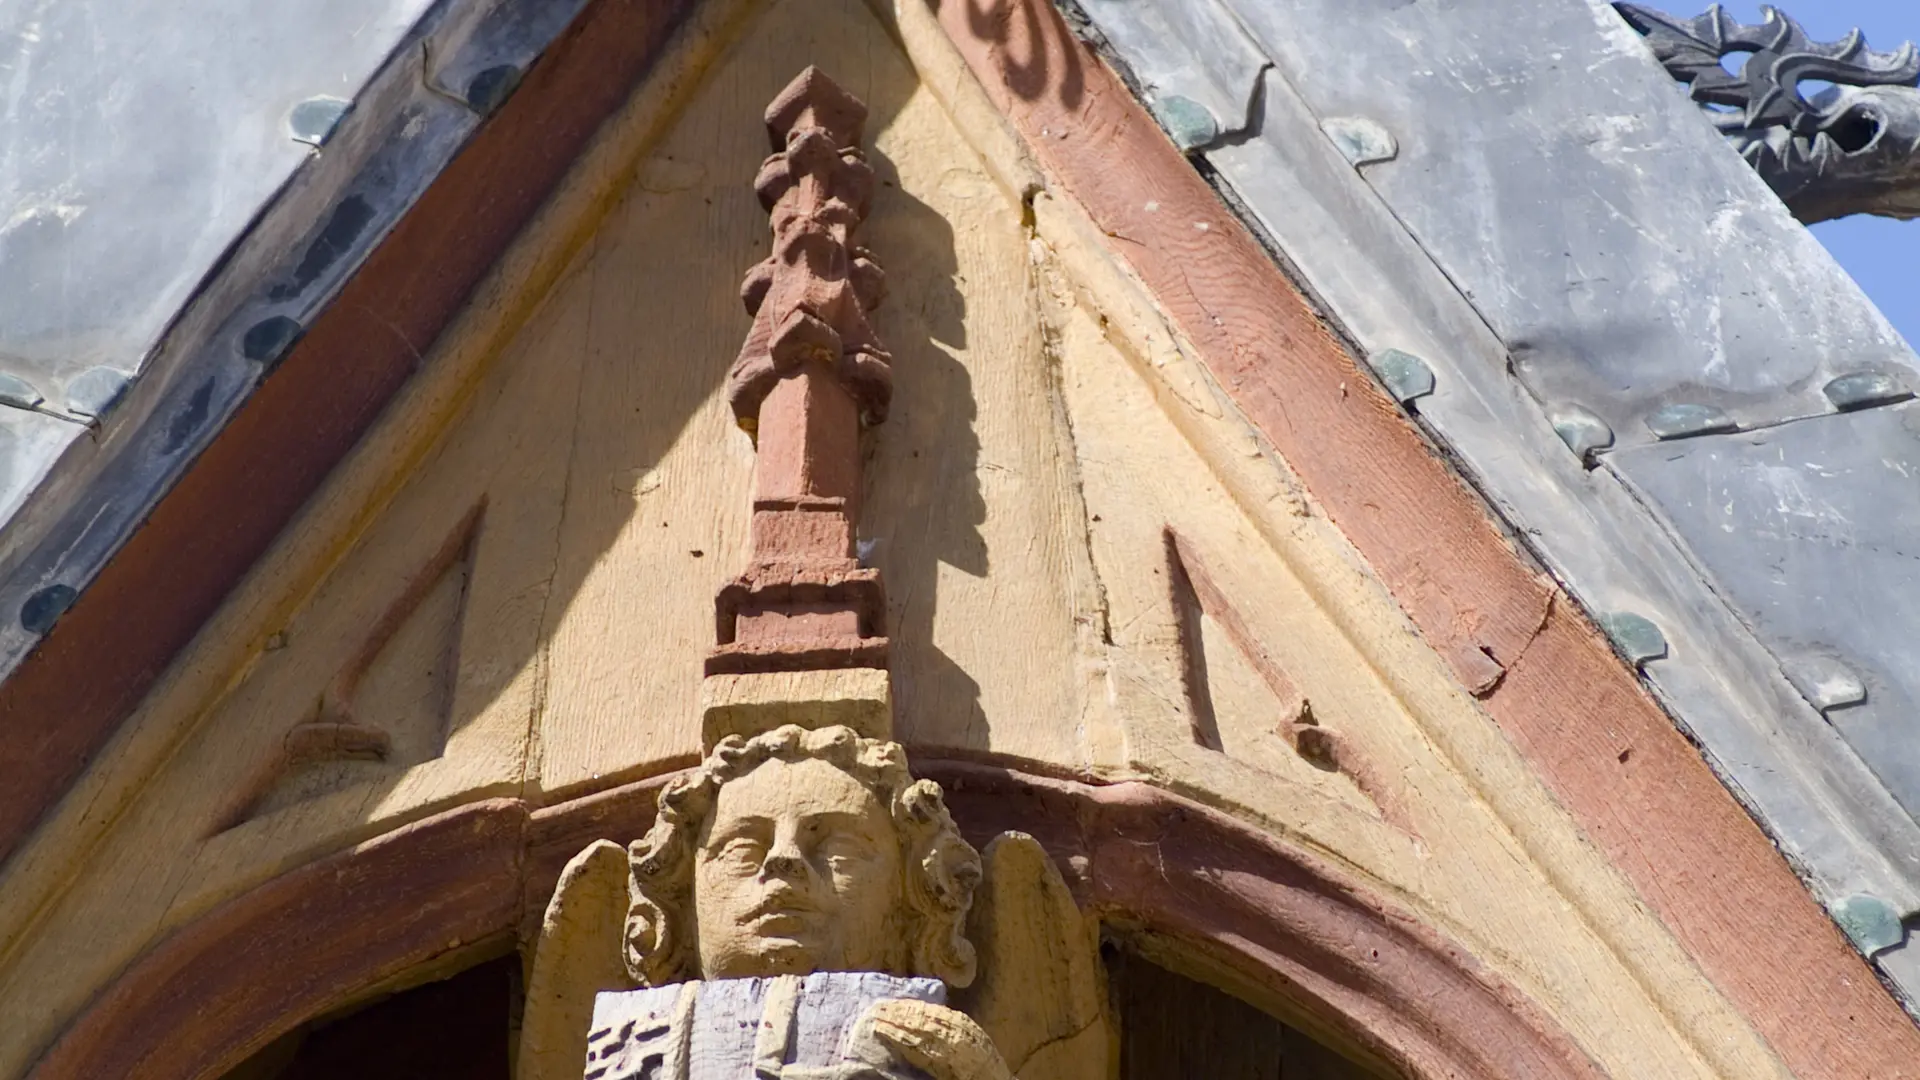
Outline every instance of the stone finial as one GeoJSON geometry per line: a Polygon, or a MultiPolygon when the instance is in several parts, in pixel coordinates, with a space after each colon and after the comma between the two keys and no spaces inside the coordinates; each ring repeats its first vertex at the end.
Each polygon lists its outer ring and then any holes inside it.
{"type": "Polygon", "coordinates": [[[729,375],[730,399],[739,424],[759,435],[763,409],[780,381],[801,374],[811,362],[823,365],[834,383],[854,398],[862,424],[883,421],[891,396],[890,359],[864,317],[884,296],[884,276],[869,251],[854,244],[852,235],[868,213],[874,177],[859,144],[867,107],[811,66],[794,79],[769,105],[765,117],[774,152],[755,177],[756,192],[771,218],[773,252],[748,272],[741,288],[743,301],[756,320],[729,375]]]}
{"type": "Polygon", "coordinates": [[[855,245],[853,234],[867,213],[874,177],[859,146],[867,107],[811,66],[775,98],[764,115],[774,151],[760,169],[754,185],[772,223],[772,253],[746,274],[741,296],[755,320],[729,376],[729,397],[739,425],[755,437],[757,453],[749,567],[716,597],[717,647],[706,662],[710,677],[816,670],[886,668],[885,600],[878,571],[858,566],[854,545],[861,485],[859,431],[883,419],[891,397],[890,360],[865,317],[883,293],[883,275],[868,251],[855,245]]]}

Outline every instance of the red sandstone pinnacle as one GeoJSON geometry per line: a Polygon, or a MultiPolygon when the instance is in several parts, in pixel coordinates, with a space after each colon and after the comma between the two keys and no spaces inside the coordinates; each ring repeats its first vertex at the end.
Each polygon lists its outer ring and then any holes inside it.
{"type": "Polygon", "coordinates": [[[864,317],[884,294],[884,276],[869,252],[853,244],[852,234],[868,212],[874,177],[859,146],[867,108],[817,69],[809,67],[769,104],[765,117],[774,152],[760,168],[754,187],[769,213],[773,236],[772,254],[746,274],[741,297],[756,320],[729,375],[730,399],[739,425],[758,436],[763,402],[780,379],[811,364],[817,364],[857,402],[862,424],[883,421],[891,397],[890,359],[864,317]]]}
{"type": "Polygon", "coordinates": [[[859,567],[854,551],[861,483],[860,428],[883,421],[891,398],[890,359],[865,317],[884,296],[884,275],[869,251],[854,244],[853,234],[868,212],[874,177],[860,146],[867,107],[811,66],[775,97],[764,117],[774,152],[760,168],[754,184],[773,231],[772,253],[745,275],[740,296],[755,321],[729,374],[729,398],[739,425],[755,437],[757,456],[749,568],[716,597],[717,647],[707,660],[708,674],[886,666],[885,597],[877,570],[859,567]]]}

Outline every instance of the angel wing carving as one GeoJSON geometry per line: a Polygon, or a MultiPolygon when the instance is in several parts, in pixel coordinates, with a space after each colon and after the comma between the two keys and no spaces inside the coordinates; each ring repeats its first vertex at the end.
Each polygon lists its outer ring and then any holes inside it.
{"type": "Polygon", "coordinates": [[[565,867],[546,910],[528,974],[516,1076],[521,1080],[580,1080],[596,994],[603,990],[629,990],[637,987],[624,962],[624,931],[630,900],[628,851],[620,845],[601,839],[580,852],[565,867]]]}
{"type": "Polygon", "coordinates": [[[1097,921],[1083,916],[1054,863],[1036,839],[1023,833],[1006,832],[989,843],[983,853],[984,874],[968,929],[979,955],[980,975],[973,986],[955,996],[954,1006],[972,1016],[989,1035],[1019,1080],[1107,1080],[1112,1052],[1097,921]]]}

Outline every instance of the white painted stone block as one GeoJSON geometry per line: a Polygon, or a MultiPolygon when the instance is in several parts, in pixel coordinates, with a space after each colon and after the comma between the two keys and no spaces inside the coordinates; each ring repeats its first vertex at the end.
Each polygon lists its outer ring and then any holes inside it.
{"type": "Polygon", "coordinates": [[[945,1004],[945,986],[937,980],[860,972],[828,972],[803,976],[690,982],[654,988],[597,994],[590,1032],[583,1080],[924,1080],[924,1074],[904,1066],[871,1064],[852,1052],[849,1039],[858,1020],[875,1001],[905,999],[945,1004]]]}

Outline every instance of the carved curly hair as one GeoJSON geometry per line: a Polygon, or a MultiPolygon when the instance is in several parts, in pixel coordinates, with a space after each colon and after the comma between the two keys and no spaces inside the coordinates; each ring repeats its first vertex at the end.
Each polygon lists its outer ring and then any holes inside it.
{"type": "Polygon", "coordinates": [[[657,986],[698,977],[697,947],[686,923],[693,902],[694,856],[722,785],[743,777],[767,761],[823,760],[842,770],[873,792],[888,809],[900,839],[912,970],[894,973],[938,978],[956,989],[969,985],[975,976],[976,954],[963,929],[983,867],[977,851],[958,833],[936,783],[911,777],[903,748],[898,743],[864,738],[843,725],[810,730],[790,725],[748,739],[737,735],[725,737],[696,769],[668,784],[659,797],[656,821],[645,837],[629,845],[630,903],[625,936],[628,973],[643,986],[657,986]]]}

